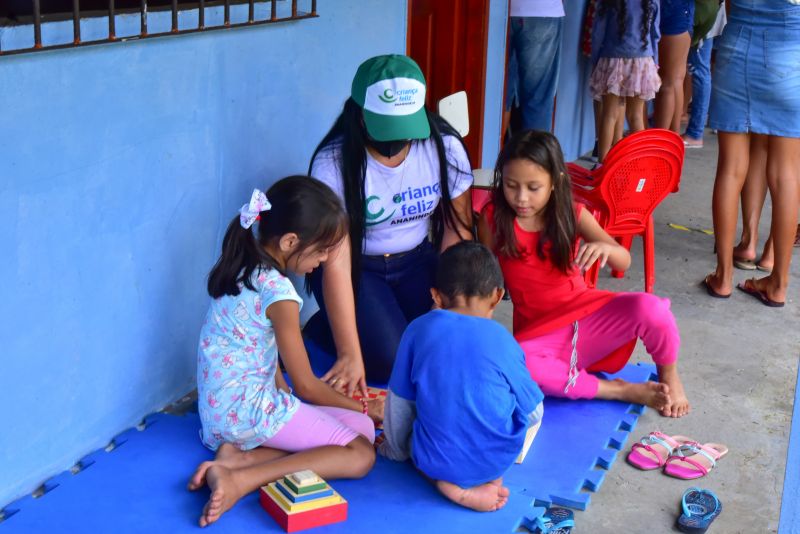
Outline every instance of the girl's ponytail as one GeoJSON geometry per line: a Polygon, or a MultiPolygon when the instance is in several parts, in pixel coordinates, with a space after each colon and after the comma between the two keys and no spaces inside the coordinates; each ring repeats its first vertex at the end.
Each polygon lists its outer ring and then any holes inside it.
{"type": "Polygon", "coordinates": [[[282,236],[291,233],[297,235],[300,243],[293,255],[301,254],[310,247],[327,248],[337,245],[347,234],[348,228],[347,216],[336,194],[325,184],[307,176],[291,176],[277,181],[265,194],[256,190],[249,204],[242,207],[241,213],[231,221],[224,236],[221,255],[209,274],[207,288],[211,298],[219,298],[225,295],[237,296],[243,287],[255,291],[251,276],[261,269],[275,269],[282,273],[279,262],[265,251],[267,246],[277,244],[282,236]]]}
{"type": "Polygon", "coordinates": [[[218,298],[225,295],[237,295],[241,292],[238,283],[244,281],[248,283],[253,272],[261,265],[266,264],[272,267],[277,267],[275,261],[261,249],[256,242],[252,229],[242,227],[239,215],[230,222],[223,240],[221,255],[209,274],[207,287],[209,295],[213,298],[218,298]]]}

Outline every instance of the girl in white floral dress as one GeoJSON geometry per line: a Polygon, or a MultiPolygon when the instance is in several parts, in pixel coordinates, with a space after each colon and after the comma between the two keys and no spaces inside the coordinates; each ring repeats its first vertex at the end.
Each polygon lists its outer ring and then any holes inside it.
{"type": "Polygon", "coordinates": [[[285,273],[308,274],[322,262],[347,233],[347,216],[335,194],[325,184],[302,175],[279,180],[265,194],[255,189],[250,202],[230,224],[223,241],[222,254],[208,277],[208,292],[213,299],[202,328],[198,353],[198,402],[204,445],[217,452],[215,460],[201,463],[188,484],[193,491],[207,484],[212,492],[199,520],[201,527],[214,522],[242,496],[286,474],[310,468],[324,478],[356,478],[364,476],[374,463],[374,423],[383,417],[383,401],[360,402],[342,395],[313,375],[301,336],[299,313],[302,302],[285,273]],[[287,387],[278,363],[279,355],[295,389],[287,387]]]}

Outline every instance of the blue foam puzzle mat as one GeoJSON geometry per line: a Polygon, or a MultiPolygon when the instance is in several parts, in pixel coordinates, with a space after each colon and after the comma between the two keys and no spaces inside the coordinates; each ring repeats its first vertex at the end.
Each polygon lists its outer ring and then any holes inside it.
{"type": "MultiPolygon", "coordinates": [[[[592,492],[601,486],[606,469],[611,466],[643,408],[610,401],[572,401],[546,399],[543,424],[524,463],[510,468],[503,481],[512,492],[507,506],[495,513],[471,512],[447,501],[407,463],[395,463],[379,457],[373,470],[363,480],[332,480],[332,485],[349,503],[347,522],[315,529],[320,533],[369,532],[397,533],[416,532],[515,532],[544,512],[543,505],[558,504],[585,510],[592,492]]],[[[198,435],[200,424],[196,413],[181,417],[158,414],[147,417],[145,430],[130,430],[115,438],[116,448],[110,452],[99,451],[82,460],[83,470],[76,474],[66,472],[46,482],[47,493],[37,499],[28,496],[4,508],[7,519],[0,524],[0,531],[11,533],[54,532],[183,532],[193,530],[209,491],[188,492],[184,485],[198,463],[211,458],[211,453],[201,445],[198,435]]],[[[283,532],[261,508],[255,492],[242,500],[220,519],[216,529],[225,532],[283,532]]],[[[630,365],[615,375],[634,382],[650,379],[653,366],[630,365]]]]}

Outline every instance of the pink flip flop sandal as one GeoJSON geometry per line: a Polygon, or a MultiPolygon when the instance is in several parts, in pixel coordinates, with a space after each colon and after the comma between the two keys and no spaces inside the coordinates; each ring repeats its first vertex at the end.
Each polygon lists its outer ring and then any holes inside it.
{"type": "Polygon", "coordinates": [[[664,473],[673,477],[685,480],[697,479],[705,476],[728,451],[728,447],[722,444],[712,443],[702,444],[695,442],[689,442],[681,445],[666,461],[664,465],[664,473]]]}
{"type": "Polygon", "coordinates": [[[627,457],[627,462],[641,470],[654,470],[662,467],[677,448],[686,443],[692,443],[695,441],[685,436],[669,436],[655,430],[641,440],[633,445],[627,457]]]}

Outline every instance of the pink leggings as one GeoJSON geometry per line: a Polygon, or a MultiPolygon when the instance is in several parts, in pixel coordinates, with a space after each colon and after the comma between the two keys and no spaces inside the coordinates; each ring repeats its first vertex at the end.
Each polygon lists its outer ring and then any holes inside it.
{"type": "Polygon", "coordinates": [[[361,413],[346,409],[323,406],[317,406],[301,403],[294,415],[278,432],[263,444],[262,446],[290,452],[297,452],[328,445],[345,446],[361,435],[373,443],[375,438],[374,424],[369,417],[361,413]]]}
{"type": "Polygon", "coordinates": [[[565,390],[569,380],[574,326],[568,325],[552,332],[520,343],[525,354],[526,365],[532,376],[546,395],[575,399],[582,398],[595,398],[600,380],[585,370],[634,338],[640,338],[656,365],[668,365],[676,362],[680,344],[679,332],[668,299],[645,293],[620,293],[600,309],[578,321],[577,360],[577,377],[572,386],[565,390]]]}

